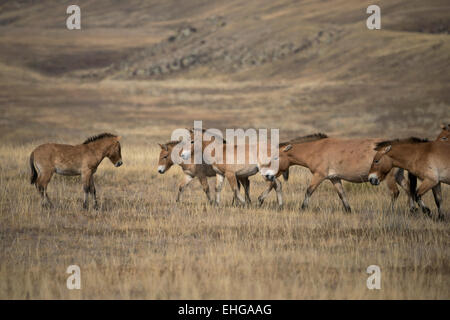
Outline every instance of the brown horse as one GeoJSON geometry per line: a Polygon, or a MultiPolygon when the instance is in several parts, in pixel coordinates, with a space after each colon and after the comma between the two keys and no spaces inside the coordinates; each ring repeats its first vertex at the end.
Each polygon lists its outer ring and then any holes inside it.
{"type": "MultiPolygon", "coordinates": [[[[305,198],[302,204],[302,210],[308,207],[309,199],[321,182],[327,179],[331,181],[343,204],[346,211],[350,213],[351,209],[346,198],[342,184],[342,180],[357,183],[368,182],[369,169],[375,152],[373,149],[380,139],[352,139],[330,138],[324,134],[316,134],[297,138],[285,143],[280,144],[279,161],[279,170],[286,170],[293,165],[299,165],[308,168],[313,175],[312,179],[307,189],[305,198]]],[[[399,191],[396,185],[396,181],[408,193],[410,206],[414,208],[414,201],[410,195],[408,183],[403,175],[403,170],[397,169],[388,174],[387,183],[392,195],[391,206],[393,208],[395,201],[398,197],[399,191]]],[[[266,165],[260,168],[260,172],[267,180],[271,180],[277,173],[270,170],[266,170],[266,165]]]]}
{"type": "Polygon", "coordinates": [[[438,211],[439,218],[443,218],[441,207],[442,198],[440,182],[450,184],[450,144],[445,140],[430,141],[413,137],[408,139],[383,141],[377,144],[375,149],[377,152],[374,157],[368,178],[373,185],[378,185],[385,177],[387,173],[394,167],[404,168],[422,180],[416,194],[416,199],[423,211],[430,216],[430,210],[426,207],[421,199],[422,196],[432,188],[438,211]]]}
{"type": "MultiPolygon", "coordinates": [[[[442,130],[438,136],[435,141],[440,141],[445,142],[450,144],[449,138],[450,136],[450,124],[441,124],[441,128],[442,130]]],[[[414,195],[416,202],[417,200],[416,190],[417,184],[417,177],[410,173],[408,173],[410,181],[410,193],[414,195]]],[[[439,198],[439,197],[436,193],[436,191],[440,188],[434,188],[432,189],[436,205],[439,203],[435,200],[439,198]]],[[[422,206],[424,213],[428,213],[430,212],[428,208],[424,206],[422,206]]]]}
{"type": "MultiPolygon", "coordinates": [[[[223,157],[222,161],[210,163],[216,174],[216,204],[220,204],[220,196],[223,185],[224,179],[227,179],[233,191],[233,202],[238,201],[242,204],[250,204],[251,202],[248,187],[245,194],[245,201],[239,193],[239,180],[245,179],[248,181],[249,177],[256,174],[259,170],[259,165],[256,161],[253,163],[249,160],[258,159],[259,149],[259,144],[256,145],[256,148],[252,148],[252,145],[246,144],[244,146],[244,155],[245,161],[240,165],[237,160],[239,150],[240,152],[239,146],[234,145],[234,158],[232,159],[227,156],[227,144],[225,140],[223,140],[222,153],[223,157]],[[256,154],[253,154],[256,150],[256,154]]],[[[268,187],[258,199],[260,205],[263,203],[264,199],[273,188],[276,190],[278,203],[280,207],[283,206],[281,188],[281,183],[278,179],[274,179],[270,182],[268,187]]],[[[208,146],[214,142],[203,139],[203,135],[206,130],[202,130],[202,145],[202,154],[208,146]]],[[[282,171],[278,176],[282,174],[286,180],[288,176],[288,171],[282,171]]],[[[194,145],[192,144],[189,152],[193,158],[194,150],[194,145]]],[[[195,138],[193,129],[190,129],[192,142],[195,138]]],[[[215,157],[215,149],[211,155],[215,157]]]]}
{"type": "MultiPolygon", "coordinates": [[[[178,193],[176,198],[176,202],[181,201],[181,196],[186,187],[192,182],[194,178],[198,178],[206,195],[209,202],[213,202],[211,195],[207,178],[217,176],[211,165],[205,164],[198,164],[190,163],[192,164],[181,163],[179,164],[183,171],[184,175],[184,179],[178,184],[178,193]]],[[[158,164],[158,173],[163,174],[169,170],[173,163],[171,155],[175,146],[181,142],[179,141],[171,141],[164,144],[158,144],[161,148],[158,164]]],[[[239,189],[241,183],[244,187],[246,196],[249,200],[249,178],[243,177],[238,180],[238,185],[239,189]]]]}
{"type": "Polygon", "coordinates": [[[121,147],[119,141],[121,137],[108,133],[104,133],[89,138],[82,144],[76,145],[72,145],[49,143],[38,146],[30,155],[31,179],[31,184],[35,185],[42,198],[42,205],[52,206],[47,193],[47,187],[54,173],[69,176],[81,175],[82,179],[84,194],[84,199],[83,208],[88,210],[88,196],[90,192],[94,200],[94,208],[98,210],[98,205],[96,197],[96,193],[93,176],[98,166],[105,157],[109,158],[112,163],[117,167],[122,165],[121,147]]]}

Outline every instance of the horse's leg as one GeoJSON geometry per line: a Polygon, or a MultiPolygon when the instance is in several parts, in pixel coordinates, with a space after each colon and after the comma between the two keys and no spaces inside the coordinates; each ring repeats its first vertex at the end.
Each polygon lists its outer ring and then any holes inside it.
{"type": "Polygon", "coordinates": [[[206,195],[209,202],[210,202],[211,204],[212,200],[210,193],[210,190],[208,182],[207,177],[203,176],[199,176],[201,177],[198,177],[204,191],[206,195]]]}
{"type": "Polygon", "coordinates": [[[249,205],[251,204],[250,191],[250,182],[248,177],[241,177],[243,178],[239,178],[239,180],[242,184],[244,188],[245,194],[245,202],[249,205]]]}
{"type": "Polygon", "coordinates": [[[181,181],[178,187],[178,193],[176,198],[176,202],[178,202],[181,200],[181,196],[183,192],[187,185],[191,184],[189,183],[194,179],[189,175],[185,174],[183,181],[181,181]]]}
{"type": "Polygon", "coordinates": [[[36,186],[41,196],[41,205],[44,206],[48,205],[50,207],[54,206],[53,205],[48,196],[47,192],[47,188],[48,184],[52,177],[53,173],[53,171],[49,170],[45,171],[40,172],[38,177],[36,181],[36,186]]]}
{"type": "Polygon", "coordinates": [[[421,198],[424,194],[434,187],[440,183],[438,182],[427,178],[422,181],[422,182],[417,191],[416,198],[416,200],[424,213],[430,216],[431,216],[431,213],[430,209],[426,207],[421,198]]]}
{"type": "Polygon", "coordinates": [[[234,195],[235,198],[238,199],[241,204],[245,204],[245,199],[240,195],[239,190],[237,186],[237,180],[236,176],[234,172],[226,172],[225,175],[233,191],[234,195]]]}
{"type": "Polygon", "coordinates": [[[220,202],[220,194],[223,187],[224,178],[225,177],[217,173],[216,177],[215,194],[216,201],[215,199],[216,204],[217,206],[220,202]]]}
{"type": "Polygon", "coordinates": [[[337,192],[344,206],[345,211],[349,213],[350,211],[351,213],[351,208],[346,198],[344,189],[342,185],[341,179],[335,178],[333,179],[331,179],[331,181],[337,192]]]}
{"type": "Polygon", "coordinates": [[[434,187],[432,188],[435,201],[438,211],[438,217],[439,219],[443,219],[444,217],[443,213],[441,211],[442,196],[441,189],[441,184],[439,183],[434,187]]]}
{"type": "Polygon", "coordinates": [[[94,203],[93,208],[96,210],[100,209],[99,208],[96,196],[96,191],[94,181],[94,175],[92,174],[89,181],[89,189],[91,194],[93,198],[94,203]]]}
{"type": "MultiPolygon", "coordinates": [[[[397,178],[395,172],[393,172],[397,170],[393,169],[388,174],[385,179],[389,190],[390,190],[391,194],[391,211],[394,212],[394,207],[395,203],[399,196],[400,192],[397,186],[396,182],[397,178]]],[[[409,195],[409,192],[406,188],[405,190],[409,195]]],[[[403,173],[401,176],[403,177],[403,173]]]]}
{"type": "Polygon", "coordinates": [[[267,189],[263,191],[263,192],[258,198],[258,204],[260,207],[263,203],[265,199],[273,188],[275,187],[275,180],[273,181],[268,181],[269,185],[267,189]]]}
{"type": "Polygon", "coordinates": [[[90,184],[92,173],[92,171],[90,170],[86,170],[81,173],[83,187],[84,195],[83,209],[86,209],[86,211],[89,207],[89,202],[88,204],[90,189],[90,184]]]}
{"type": "Polygon", "coordinates": [[[408,195],[408,202],[410,210],[410,212],[416,212],[417,209],[415,205],[415,191],[417,183],[417,177],[414,176],[410,174],[408,179],[405,178],[404,173],[404,169],[399,168],[398,170],[392,169],[397,172],[395,172],[395,179],[396,181],[408,195]],[[412,185],[414,186],[412,189],[412,185]],[[414,181],[412,180],[415,179],[414,181]]]}
{"type": "Polygon", "coordinates": [[[274,187],[276,192],[278,204],[281,209],[283,207],[282,192],[282,185],[281,181],[276,178],[275,177],[274,183],[275,181],[275,187],[274,187]]]}
{"type": "Polygon", "coordinates": [[[305,196],[305,198],[302,204],[301,209],[305,209],[307,208],[309,203],[309,199],[316,189],[325,178],[323,175],[316,173],[313,176],[309,186],[308,187],[305,196]]]}

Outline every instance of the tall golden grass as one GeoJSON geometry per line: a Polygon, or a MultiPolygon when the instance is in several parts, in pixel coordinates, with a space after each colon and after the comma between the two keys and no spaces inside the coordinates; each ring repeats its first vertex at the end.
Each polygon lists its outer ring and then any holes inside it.
{"type": "MultiPolygon", "coordinates": [[[[164,175],[156,174],[158,147],[127,144],[126,137],[123,146],[124,167],[116,168],[105,159],[95,177],[102,210],[81,211],[82,192],[79,178],[55,176],[49,187],[49,194],[55,205],[54,209],[41,209],[38,193],[29,183],[28,157],[35,144],[0,146],[0,184],[1,241],[0,260],[0,299],[89,299],[93,298],[148,299],[359,299],[449,299],[449,235],[448,222],[436,222],[419,214],[411,215],[407,212],[406,197],[403,193],[394,212],[389,212],[389,199],[386,187],[373,187],[367,184],[345,185],[354,213],[345,214],[331,184],[324,183],[313,196],[310,210],[300,212],[300,205],[310,174],[303,169],[293,168],[289,182],[283,184],[285,207],[279,211],[273,193],[262,207],[232,207],[230,187],[225,186],[223,204],[217,207],[208,204],[199,183],[195,182],[186,190],[182,203],[175,203],[176,184],[181,177],[181,170],[174,167],[164,175]],[[373,264],[381,266],[382,290],[368,290],[366,286],[366,268],[373,264]],[[81,267],[81,290],[67,290],[65,268],[73,264],[81,267]]],[[[251,190],[253,201],[266,185],[261,176],[254,176],[251,190]]],[[[444,187],[444,208],[449,208],[448,187],[444,187]]],[[[424,200],[431,205],[432,197],[428,195],[424,200]]]]}

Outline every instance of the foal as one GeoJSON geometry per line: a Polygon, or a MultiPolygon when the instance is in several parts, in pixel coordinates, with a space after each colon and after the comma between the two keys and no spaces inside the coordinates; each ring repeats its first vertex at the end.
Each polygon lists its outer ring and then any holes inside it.
{"type": "MultiPolygon", "coordinates": [[[[375,152],[373,148],[380,139],[353,139],[331,138],[324,134],[316,134],[297,138],[285,143],[280,144],[279,159],[279,170],[286,170],[292,165],[299,165],[308,168],[313,175],[312,179],[307,189],[305,198],[302,204],[302,209],[307,208],[311,196],[319,185],[326,179],[331,181],[343,204],[346,211],[350,212],[351,208],[346,198],[342,184],[342,180],[357,183],[368,182],[369,169],[375,152]]],[[[388,174],[387,183],[392,195],[391,205],[392,209],[399,194],[399,191],[396,185],[396,180],[405,190],[410,195],[408,183],[403,176],[403,170],[396,169],[388,174]]],[[[268,180],[273,179],[275,172],[268,171],[264,166],[260,170],[261,174],[268,180]]],[[[409,196],[410,207],[414,207],[414,200],[409,196]]]]}
{"type": "MultiPolygon", "coordinates": [[[[198,178],[206,195],[209,202],[213,202],[211,195],[207,178],[217,176],[211,165],[205,164],[195,164],[193,163],[189,164],[181,163],[179,164],[183,171],[184,175],[184,179],[179,183],[178,192],[176,199],[176,203],[181,200],[181,196],[186,187],[191,183],[194,178],[198,178]]],[[[161,148],[158,164],[158,172],[163,175],[174,164],[171,157],[173,149],[181,141],[171,141],[164,144],[158,144],[161,148]]],[[[241,183],[244,186],[246,197],[249,197],[249,179],[245,177],[238,179],[238,186],[239,188],[241,183]]]]}
{"type": "MultiPolygon", "coordinates": [[[[252,163],[249,161],[251,158],[258,159],[259,151],[259,144],[256,145],[256,155],[253,155],[252,145],[246,144],[244,145],[245,151],[245,162],[241,164],[236,163],[240,146],[234,145],[234,159],[227,158],[227,145],[225,140],[223,140],[222,151],[223,158],[222,161],[214,161],[211,165],[216,174],[216,204],[220,204],[220,196],[223,185],[224,179],[227,179],[233,191],[233,202],[238,201],[242,204],[250,204],[251,202],[249,192],[249,181],[248,184],[248,188],[245,189],[245,201],[239,193],[239,181],[244,178],[247,182],[249,177],[259,172],[259,166],[258,162],[252,163]]],[[[281,183],[278,179],[274,179],[270,182],[268,187],[258,199],[260,206],[269,192],[274,188],[276,189],[278,203],[280,207],[283,206],[281,188],[281,183]]],[[[214,141],[204,141],[203,136],[206,130],[202,130],[202,153],[214,141]]],[[[282,174],[285,179],[287,179],[289,172],[287,171],[282,171],[277,177],[282,174]]],[[[194,152],[194,145],[191,143],[191,149],[188,153],[192,156],[194,152]]],[[[191,141],[195,140],[194,131],[191,129],[191,141]]],[[[215,149],[211,155],[215,157],[215,149]]],[[[190,156],[186,154],[185,156],[190,156]]]]}
{"type": "Polygon", "coordinates": [[[30,155],[31,179],[31,184],[35,185],[42,199],[42,206],[53,206],[47,194],[47,186],[51,179],[54,173],[69,176],[81,175],[82,179],[84,194],[84,199],[83,208],[88,210],[88,196],[90,192],[94,200],[94,209],[98,209],[98,205],[96,197],[96,193],[93,176],[102,160],[106,157],[117,167],[122,165],[121,147],[119,141],[121,137],[107,133],[103,133],[89,138],[82,144],[76,145],[72,145],[49,143],[38,146],[30,155]]]}
{"type": "Polygon", "coordinates": [[[373,162],[370,170],[369,179],[373,185],[378,185],[385,177],[387,172],[394,167],[404,168],[422,180],[416,194],[416,199],[423,212],[430,214],[430,210],[426,207],[421,199],[422,195],[432,189],[438,210],[439,219],[444,217],[441,211],[441,205],[442,199],[440,182],[450,184],[450,144],[445,140],[437,139],[439,140],[431,142],[430,141],[412,137],[408,139],[384,141],[377,144],[375,149],[377,152],[373,159],[373,162]]]}

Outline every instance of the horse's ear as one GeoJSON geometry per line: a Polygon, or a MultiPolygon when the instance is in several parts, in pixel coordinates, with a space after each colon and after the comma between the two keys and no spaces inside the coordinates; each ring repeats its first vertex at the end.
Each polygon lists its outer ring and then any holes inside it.
{"type": "Polygon", "coordinates": [[[283,152],[285,152],[289,151],[292,147],[292,145],[290,144],[286,146],[283,150],[283,152]]]}
{"type": "Polygon", "coordinates": [[[388,146],[387,145],[383,151],[384,154],[388,153],[391,149],[392,147],[393,146],[389,145],[388,146]]]}
{"type": "Polygon", "coordinates": [[[163,150],[168,151],[167,145],[158,143],[158,144],[161,148],[163,150]]]}

